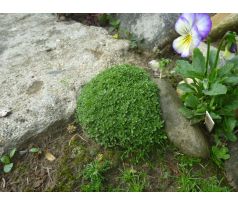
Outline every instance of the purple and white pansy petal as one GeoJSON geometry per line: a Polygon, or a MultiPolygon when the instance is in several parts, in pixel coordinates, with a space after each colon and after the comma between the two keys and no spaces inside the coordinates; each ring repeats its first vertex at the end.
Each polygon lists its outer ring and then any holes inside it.
{"type": "Polygon", "coordinates": [[[197,26],[195,26],[191,29],[192,43],[193,49],[199,46],[200,44],[203,39],[200,34],[198,29],[197,26]]]}
{"type": "Polygon", "coordinates": [[[174,40],[173,45],[174,50],[178,53],[181,54],[181,57],[188,57],[192,52],[195,47],[198,47],[201,41],[201,37],[196,26],[195,26],[185,35],[183,35],[174,40]]]}
{"type": "Polygon", "coordinates": [[[187,42],[187,38],[189,37],[186,36],[181,36],[177,38],[173,41],[173,45],[172,45],[174,49],[177,53],[181,54],[182,57],[186,57],[189,56],[190,48],[190,43],[185,43],[187,42]]]}
{"type": "Polygon", "coordinates": [[[177,33],[181,35],[185,35],[190,32],[190,31],[192,27],[189,22],[185,17],[181,16],[180,16],[175,25],[175,29],[177,33]]]}
{"type": "Polygon", "coordinates": [[[202,38],[205,39],[208,35],[211,30],[212,24],[212,22],[210,16],[208,14],[204,14],[200,13],[198,14],[196,14],[196,19],[195,23],[202,38]]]}
{"type": "Polygon", "coordinates": [[[188,22],[191,28],[194,24],[196,19],[196,14],[192,13],[184,13],[180,16],[184,18],[188,21],[188,22]]]}
{"type": "Polygon", "coordinates": [[[199,14],[185,13],[180,16],[175,25],[175,29],[181,36],[174,40],[173,45],[174,50],[178,53],[183,57],[187,57],[192,54],[193,49],[199,46],[200,42],[206,38],[209,33],[211,29],[212,23],[209,15],[205,14],[199,14]]]}

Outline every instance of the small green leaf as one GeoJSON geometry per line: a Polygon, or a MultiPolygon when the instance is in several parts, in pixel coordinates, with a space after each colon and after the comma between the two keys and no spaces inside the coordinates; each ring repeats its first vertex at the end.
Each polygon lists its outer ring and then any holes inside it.
{"type": "Polygon", "coordinates": [[[209,113],[212,118],[212,119],[217,120],[217,119],[221,119],[221,116],[213,112],[211,112],[209,113]]]}
{"type": "Polygon", "coordinates": [[[225,118],[224,121],[224,127],[227,132],[232,132],[234,129],[236,125],[236,121],[237,122],[235,118],[225,118]]]}
{"type": "Polygon", "coordinates": [[[218,95],[222,95],[227,93],[227,88],[226,86],[221,84],[217,82],[215,82],[215,83],[211,85],[211,89],[209,90],[203,90],[203,93],[206,95],[213,96],[218,95]]]}
{"type": "Polygon", "coordinates": [[[184,78],[188,78],[191,77],[189,73],[188,74],[189,69],[190,71],[192,70],[192,66],[188,61],[182,60],[178,60],[176,63],[176,69],[175,71],[179,74],[183,76],[184,78]]]}
{"type": "Polygon", "coordinates": [[[17,149],[15,148],[11,150],[9,155],[10,159],[11,157],[12,159],[15,154],[17,149]]]}
{"type": "Polygon", "coordinates": [[[179,111],[182,115],[188,119],[191,119],[194,115],[193,110],[191,110],[185,107],[183,107],[179,109],[179,111]]]}
{"type": "Polygon", "coordinates": [[[202,74],[202,76],[205,72],[206,65],[205,63],[205,59],[202,53],[199,49],[200,48],[195,48],[193,52],[193,56],[192,63],[193,68],[196,72],[202,74]]]}
{"type": "Polygon", "coordinates": [[[193,68],[193,67],[188,61],[182,60],[178,60],[176,63],[176,67],[175,72],[179,74],[185,78],[197,78],[201,80],[204,78],[204,74],[201,72],[193,68]]]}
{"type": "Polygon", "coordinates": [[[204,116],[195,116],[197,117],[193,117],[191,120],[191,125],[197,124],[198,123],[204,120],[204,116]]]}
{"type": "Polygon", "coordinates": [[[219,147],[213,146],[212,147],[212,153],[219,159],[221,159],[226,160],[230,158],[229,151],[227,147],[217,148],[219,147]]]}
{"type": "Polygon", "coordinates": [[[218,76],[221,77],[226,76],[230,74],[232,69],[234,68],[234,64],[232,63],[226,63],[226,64],[221,67],[221,68],[217,70],[218,72],[218,76]]]}
{"type": "Polygon", "coordinates": [[[236,76],[230,76],[232,77],[228,77],[223,81],[227,84],[229,84],[233,85],[233,86],[238,84],[238,77],[236,76]]]}
{"type": "Polygon", "coordinates": [[[39,148],[34,147],[30,149],[29,152],[33,153],[37,153],[41,152],[40,148],[39,148]]]}
{"type": "Polygon", "coordinates": [[[231,133],[226,133],[225,135],[226,139],[232,142],[236,142],[237,138],[237,137],[234,133],[230,132],[231,133]]]}
{"type": "Polygon", "coordinates": [[[0,160],[2,160],[0,161],[4,164],[9,164],[10,163],[10,159],[9,156],[5,155],[3,155],[0,160]]]}
{"type": "Polygon", "coordinates": [[[191,85],[190,85],[186,83],[182,83],[178,85],[177,88],[185,92],[186,93],[193,93],[194,91],[194,90],[191,85]]]}
{"type": "Polygon", "coordinates": [[[185,98],[185,102],[184,103],[186,107],[194,108],[198,108],[197,107],[199,103],[199,99],[195,96],[191,94],[190,94],[185,98]]]}
{"type": "Polygon", "coordinates": [[[8,164],[4,165],[3,171],[5,172],[3,173],[8,173],[12,170],[13,166],[13,163],[8,164]]]}

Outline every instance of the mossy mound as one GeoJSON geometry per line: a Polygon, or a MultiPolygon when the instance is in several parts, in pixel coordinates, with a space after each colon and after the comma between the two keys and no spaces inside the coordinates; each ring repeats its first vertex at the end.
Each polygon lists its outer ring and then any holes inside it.
{"type": "Polygon", "coordinates": [[[159,91],[157,86],[143,69],[130,65],[118,65],[106,70],[98,75],[86,85],[83,88],[77,102],[77,110],[76,114],[77,120],[89,136],[105,147],[116,147],[124,150],[124,154],[136,153],[138,158],[143,157],[151,151],[153,146],[161,143],[165,137],[163,130],[163,121],[161,117],[159,99],[159,91]]]}

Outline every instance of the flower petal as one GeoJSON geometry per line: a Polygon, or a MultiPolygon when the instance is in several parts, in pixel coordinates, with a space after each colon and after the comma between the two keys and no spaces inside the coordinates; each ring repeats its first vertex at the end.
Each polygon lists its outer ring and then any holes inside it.
{"type": "Polygon", "coordinates": [[[185,36],[181,36],[177,38],[173,41],[173,45],[172,45],[174,49],[177,53],[181,54],[181,57],[188,57],[190,53],[190,46],[192,41],[186,41],[187,36],[183,35],[185,36]]]}
{"type": "Polygon", "coordinates": [[[181,57],[188,57],[192,53],[194,48],[199,46],[200,43],[202,39],[200,35],[196,26],[193,26],[190,32],[186,35],[181,36],[174,40],[173,45],[174,50],[178,53],[181,54],[181,57]]]}
{"type": "Polygon", "coordinates": [[[196,19],[195,23],[197,27],[199,32],[203,39],[205,39],[208,35],[210,31],[212,26],[212,22],[210,16],[207,14],[200,13],[196,14],[196,19]]]}
{"type": "Polygon", "coordinates": [[[191,28],[192,42],[192,48],[193,46],[192,50],[193,49],[199,46],[200,43],[203,39],[199,32],[198,28],[196,27],[198,26],[193,26],[192,30],[191,28]]]}
{"type": "Polygon", "coordinates": [[[187,20],[191,28],[194,24],[196,19],[196,14],[192,13],[183,13],[181,16],[187,20]]]}
{"type": "Polygon", "coordinates": [[[188,35],[186,34],[190,33],[190,31],[192,27],[187,19],[181,15],[177,21],[175,25],[175,28],[176,32],[180,34],[181,35],[188,35]]]}

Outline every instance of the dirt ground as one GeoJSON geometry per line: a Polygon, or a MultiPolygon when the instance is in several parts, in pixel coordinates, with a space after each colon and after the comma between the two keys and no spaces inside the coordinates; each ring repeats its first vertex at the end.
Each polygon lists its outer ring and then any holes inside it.
{"type": "MultiPolygon", "coordinates": [[[[119,177],[122,170],[131,169],[135,170],[139,173],[144,173],[146,176],[146,184],[141,191],[179,191],[178,179],[181,174],[179,167],[183,162],[176,157],[181,154],[171,145],[166,146],[166,152],[163,150],[153,154],[150,159],[139,164],[135,164],[130,161],[121,159],[119,151],[104,149],[86,137],[78,127],[76,131],[74,124],[70,124],[67,128],[62,128],[57,135],[46,135],[29,143],[18,150],[14,159],[14,168],[10,173],[6,174],[2,172],[0,174],[0,191],[6,192],[13,191],[17,192],[53,191],[82,191],[81,186],[83,182],[82,180],[81,173],[84,167],[91,162],[96,159],[99,154],[112,162],[111,168],[105,173],[105,181],[100,191],[131,191],[122,184],[119,177]],[[43,153],[30,153],[29,150],[34,147],[40,148],[43,153]],[[53,160],[46,157],[46,152],[51,154],[56,158],[53,160]]],[[[204,178],[215,175],[220,178],[224,177],[221,171],[214,167],[210,162],[206,160],[192,168],[196,170],[200,170],[204,178]]]]}

